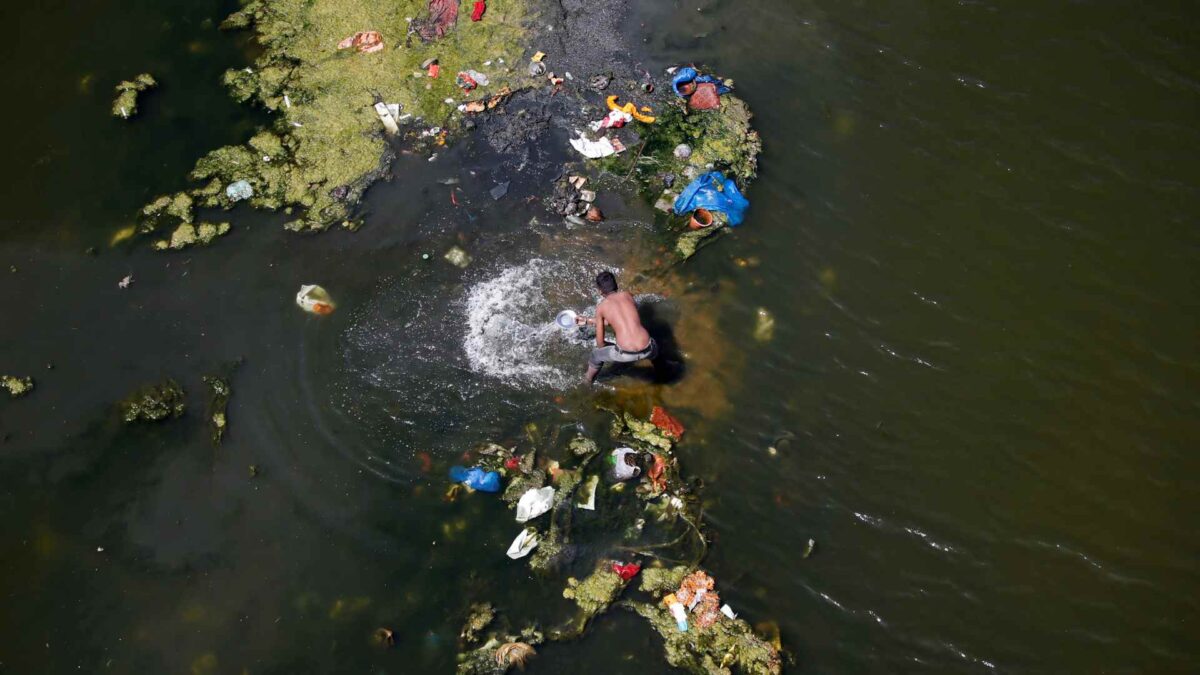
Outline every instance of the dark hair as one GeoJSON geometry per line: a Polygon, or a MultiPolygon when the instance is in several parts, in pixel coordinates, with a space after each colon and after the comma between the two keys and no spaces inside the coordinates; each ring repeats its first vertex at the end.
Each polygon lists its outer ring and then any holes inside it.
{"type": "Polygon", "coordinates": [[[600,291],[605,294],[616,292],[618,288],[617,282],[614,274],[609,271],[603,271],[596,276],[596,284],[600,291]]]}

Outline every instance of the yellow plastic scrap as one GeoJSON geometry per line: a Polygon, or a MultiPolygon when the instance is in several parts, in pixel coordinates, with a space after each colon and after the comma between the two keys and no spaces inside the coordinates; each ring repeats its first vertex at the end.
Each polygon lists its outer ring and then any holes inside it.
{"type": "MultiPolygon", "coordinates": [[[[643,115],[635,104],[631,102],[626,103],[622,106],[617,105],[618,96],[614,95],[607,98],[607,104],[610,110],[620,111],[630,115],[635,119],[641,122],[649,124],[656,121],[655,117],[648,115],[643,115]]],[[[641,111],[652,112],[650,108],[642,106],[641,111]]]]}
{"type": "Polygon", "coordinates": [[[540,62],[544,59],[546,55],[544,52],[538,51],[531,57],[531,61],[536,62],[540,62]]]}

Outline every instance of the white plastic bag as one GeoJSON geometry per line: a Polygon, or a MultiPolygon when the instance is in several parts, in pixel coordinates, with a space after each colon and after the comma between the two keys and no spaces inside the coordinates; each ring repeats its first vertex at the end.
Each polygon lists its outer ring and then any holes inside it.
{"type": "Polygon", "coordinates": [[[538,489],[529,489],[519,500],[516,511],[516,522],[522,523],[537,517],[549,511],[553,504],[555,490],[551,485],[538,489]]]}
{"type": "Polygon", "coordinates": [[[538,545],[538,538],[536,530],[531,527],[522,531],[514,540],[507,551],[507,556],[515,560],[526,556],[538,545]]]}
{"type": "Polygon", "coordinates": [[[326,291],[318,285],[302,285],[296,297],[296,304],[308,312],[321,315],[331,314],[335,310],[335,305],[332,299],[326,291]]]}

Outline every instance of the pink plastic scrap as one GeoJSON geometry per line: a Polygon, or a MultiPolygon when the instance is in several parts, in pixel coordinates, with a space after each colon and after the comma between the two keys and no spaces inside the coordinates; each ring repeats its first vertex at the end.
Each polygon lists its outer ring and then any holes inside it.
{"type": "Polygon", "coordinates": [[[381,33],[377,31],[360,31],[338,43],[337,47],[339,50],[351,48],[354,48],[361,53],[373,53],[381,51],[384,49],[383,39],[381,33]]]}
{"type": "Polygon", "coordinates": [[[459,9],[459,0],[430,0],[428,5],[430,17],[414,21],[413,25],[422,39],[427,42],[443,37],[456,25],[459,9]]]}

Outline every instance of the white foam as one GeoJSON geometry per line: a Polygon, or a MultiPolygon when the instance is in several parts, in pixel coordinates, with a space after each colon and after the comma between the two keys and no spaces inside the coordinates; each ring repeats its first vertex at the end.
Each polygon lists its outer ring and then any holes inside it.
{"type": "Polygon", "coordinates": [[[563,389],[578,383],[584,369],[587,350],[580,342],[571,340],[553,323],[557,312],[565,308],[578,308],[593,297],[591,281],[595,273],[592,264],[533,259],[524,264],[509,268],[470,288],[466,300],[467,324],[463,345],[469,364],[473,371],[499,379],[513,386],[533,386],[563,389]]]}

